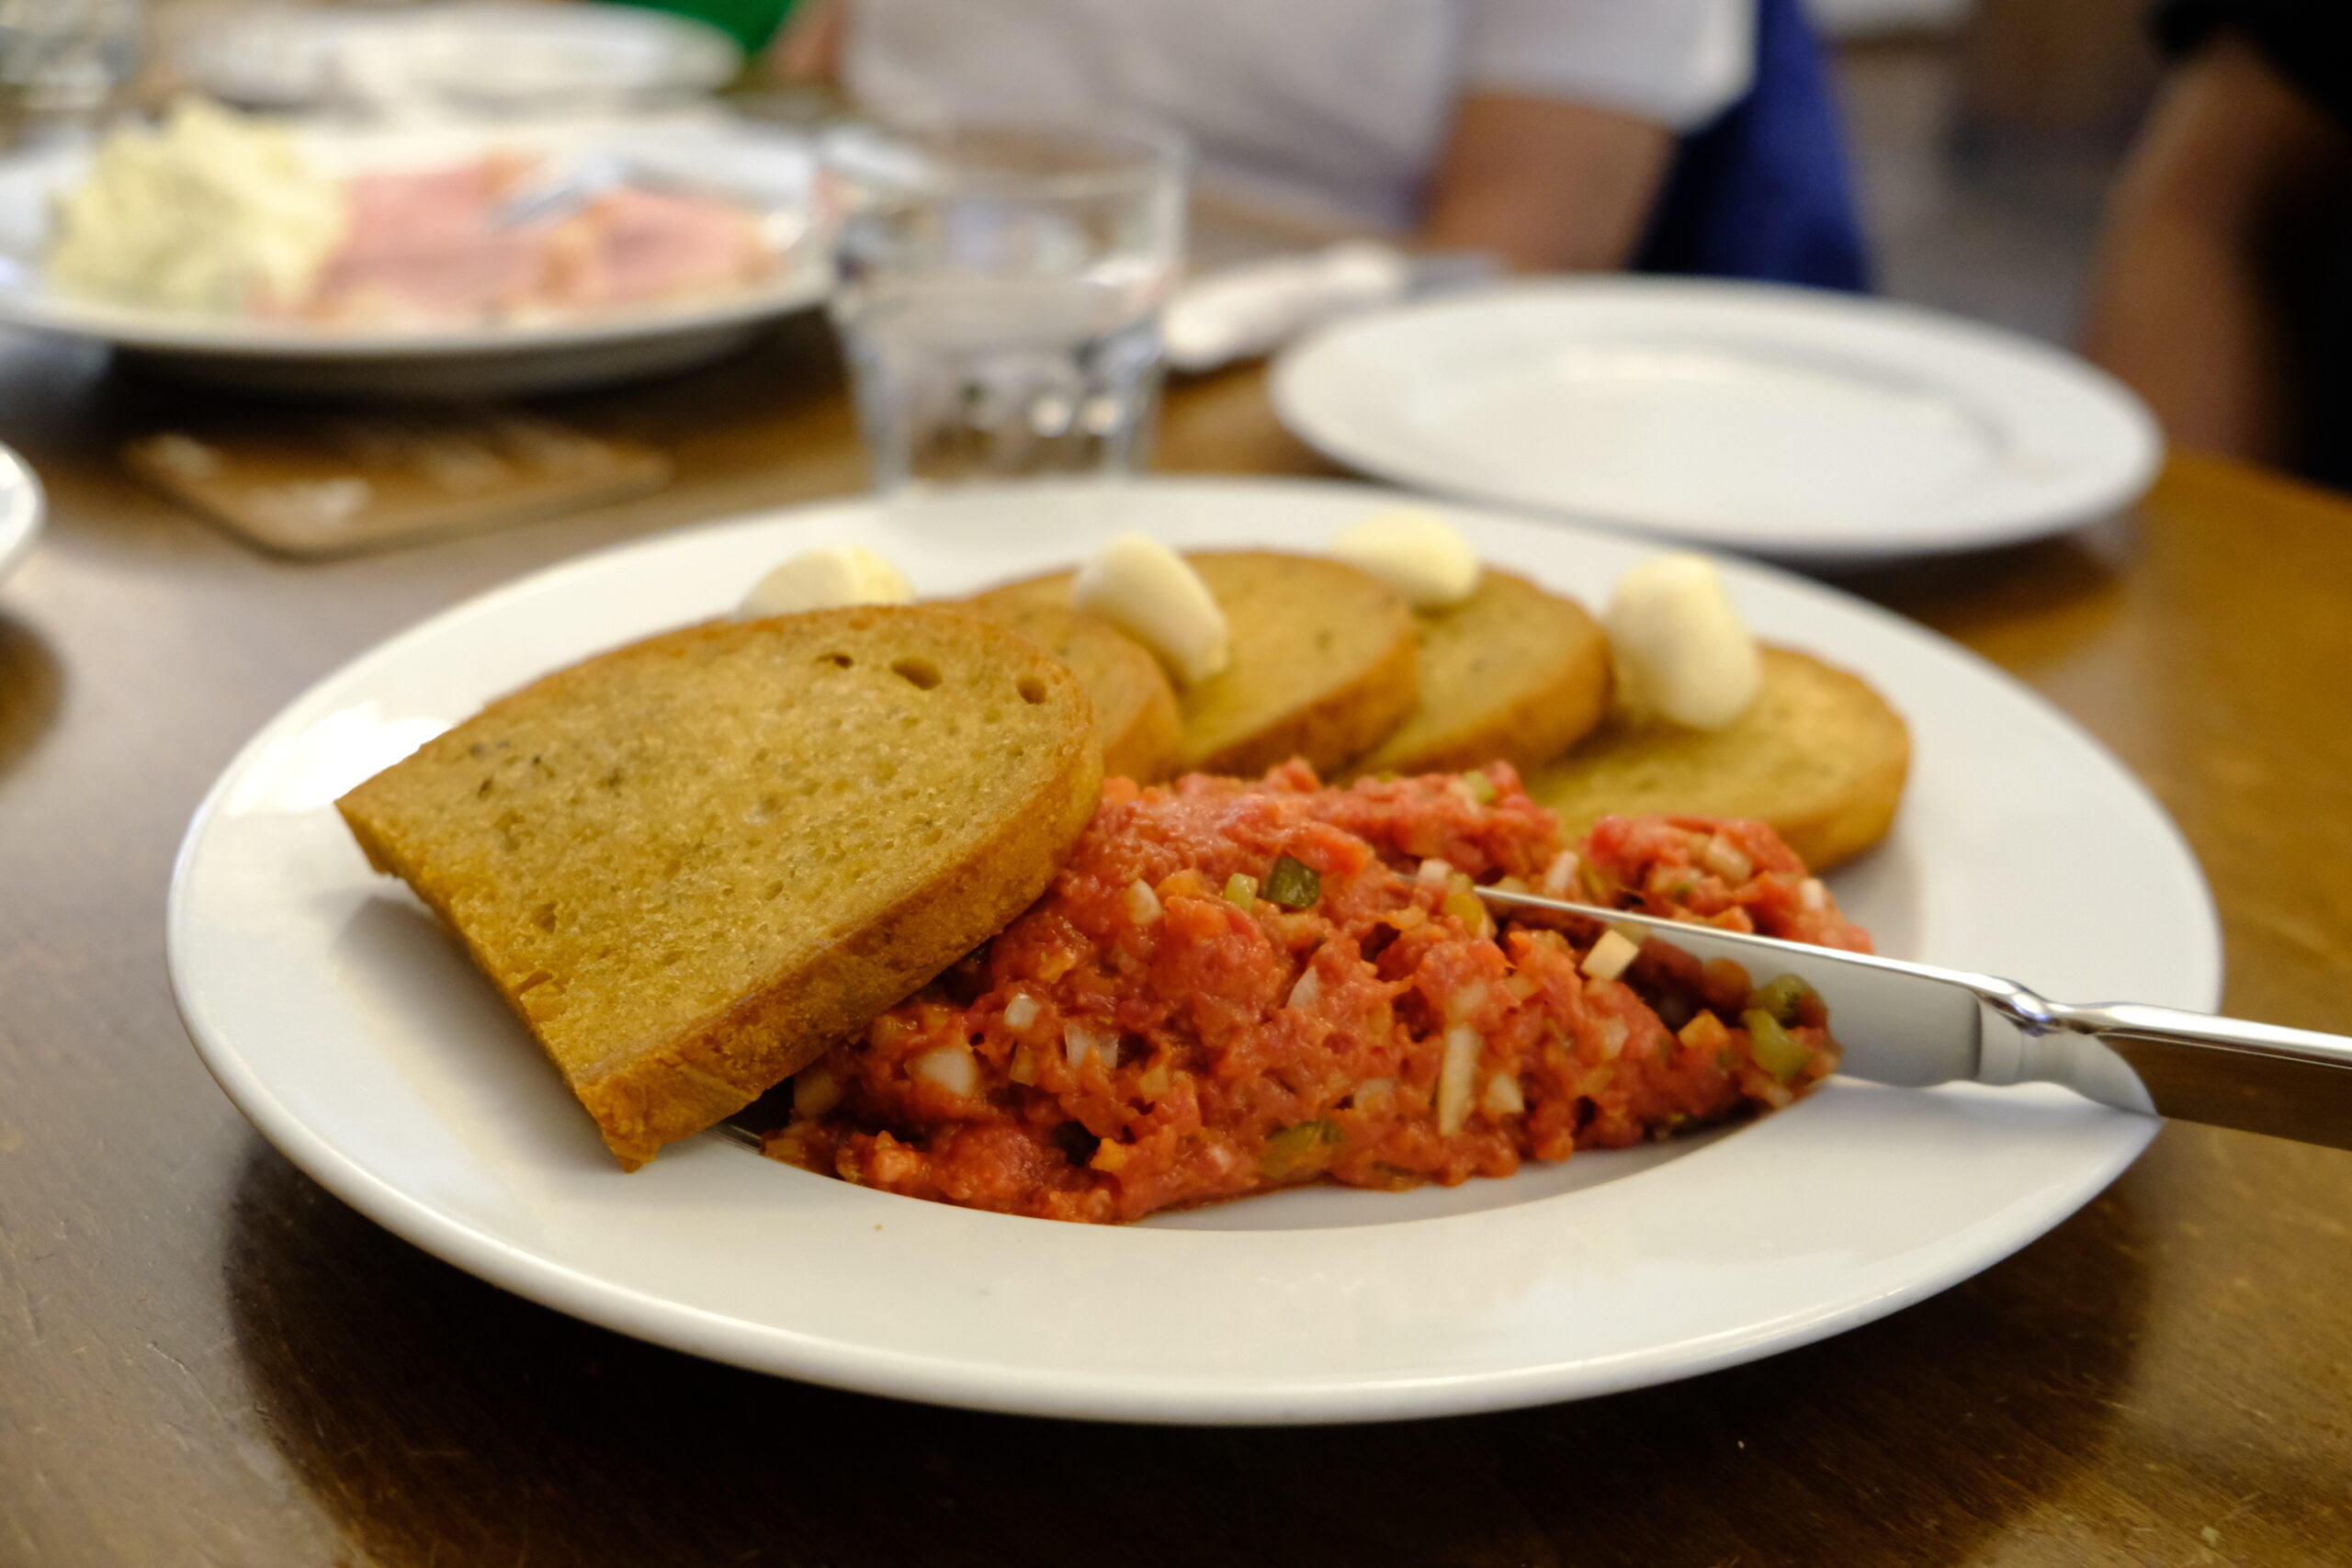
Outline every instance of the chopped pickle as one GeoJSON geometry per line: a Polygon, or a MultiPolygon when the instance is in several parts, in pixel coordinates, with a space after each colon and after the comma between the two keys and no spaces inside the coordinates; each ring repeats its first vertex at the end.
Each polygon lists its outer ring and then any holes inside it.
{"type": "Polygon", "coordinates": [[[1497,786],[1485,773],[1473,772],[1461,775],[1473,801],[1480,806],[1491,804],[1498,795],[1497,786]]]}
{"type": "Polygon", "coordinates": [[[1465,890],[1447,893],[1442,903],[1442,912],[1458,919],[1475,938],[1483,939],[1492,934],[1494,927],[1491,918],[1483,901],[1476,894],[1465,890]]]}
{"type": "Polygon", "coordinates": [[[1274,862],[1262,886],[1262,897],[1280,907],[1295,911],[1304,910],[1314,906],[1320,897],[1319,875],[1314,870],[1291,856],[1283,855],[1274,862]]]}
{"type": "Polygon", "coordinates": [[[1811,1054],[1804,1044],[1793,1037],[1770,1012],[1757,1007],[1742,1014],[1742,1024],[1749,1031],[1752,1054],[1758,1064],[1785,1082],[1800,1074],[1811,1061],[1811,1054]]]}
{"type": "Polygon", "coordinates": [[[1755,989],[1748,998],[1747,1008],[1768,1013],[1785,1029],[1802,1022],[1801,1008],[1804,998],[1814,994],[1813,989],[1804,980],[1793,975],[1782,974],[1755,989]]]}
{"type": "Polygon", "coordinates": [[[1344,1137],[1340,1126],[1329,1120],[1316,1120],[1285,1126],[1267,1136],[1261,1165],[1267,1179],[1276,1181],[1288,1181],[1318,1173],[1329,1167],[1344,1137]]]}
{"type": "Polygon", "coordinates": [[[1258,896],[1259,886],[1256,879],[1240,873],[1236,873],[1229,876],[1223,890],[1223,896],[1227,901],[1246,914],[1253,910],[1258,896]]]}

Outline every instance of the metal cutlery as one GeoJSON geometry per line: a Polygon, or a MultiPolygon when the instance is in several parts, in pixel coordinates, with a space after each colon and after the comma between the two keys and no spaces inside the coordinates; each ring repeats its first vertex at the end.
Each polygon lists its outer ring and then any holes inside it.
{"type": "Polygon", "coordinates": [[[1999,1086],[2038,1082],[2061,1084],[2095,1101],[2142,1114],[2203,1122],[2340,1148],[2352,1148],[2352,1038],[2137,1003],[2075,1005],[2052,1001],[2006,979],[1793,942],[1701,924],[1488,887],[1475,890],[1491,907],[1577,917],[1670,944],[1703,961],[1721,957],[1739,963],[1760,982],[1785,973],[1801,978],[1821,995],[1842,1053],[1841,1073],[1906,1088],[1963,1081],[1999,1086]]]}

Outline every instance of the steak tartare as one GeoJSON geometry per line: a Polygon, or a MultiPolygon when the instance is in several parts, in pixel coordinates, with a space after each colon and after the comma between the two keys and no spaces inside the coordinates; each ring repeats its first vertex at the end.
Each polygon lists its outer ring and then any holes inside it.
{"type": "Polygon", "coordinates": [[[1107,1223],[1319,1179],[1385,1190],[1511,1173],[1524,1157],[1556,1162],[1581,1146],[1613,1147],[1790,1102],[1835,1069],[1837,1052],[1818,998],[1789,976],[1755,986],[1743,969],[1611,931],[1497,923],[1472,886],[1489,882],[1864,952],[1869,941],[1767,826],[1693,818],[1608,818],[1572,851],[1509,766],[1327,788],[1296,762],[1251,782],[1195,775],[1162,788],[1110,781],[1096,816],[1048,893],[984,949],[797,1076],[792,1122],[765,1136],[771,1156],[881,1190],[1016,1214],[1107,1223]]]}

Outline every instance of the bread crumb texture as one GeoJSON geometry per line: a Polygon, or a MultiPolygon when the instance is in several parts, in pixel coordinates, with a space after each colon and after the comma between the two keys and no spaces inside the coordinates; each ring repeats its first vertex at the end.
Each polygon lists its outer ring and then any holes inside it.
{"type": "Polygon", "coordinates": [[[1416,613],[1419,699],[1414,713],[1351,768],[1353,774],[1464,771],[1503,759],[1525,773],[1553,759],[1592,729],[1606,712],[1611,682],[1609,648],[1600,627],[1579,604],[1513,574],[1487,568],[1473,595],[1457,605],[1416,613]]]}
{"type": "Polygon", "coordinates": [[[401,876],[442,916],[541,1042],[626,1167],[729,1114],[992,935],[1042,892],[1091,813],[1101,779],[1087,693],[1067,668],[1031,643],[970,613],[922,606],[858,608],[690,627],[605,653],[501,700],[345,796],[339,807],[377,868],[401,876]]]}
{"type": "Polygon", "coordinates": [[[1067,664],[1091,694],[1105,774],[1154,784],[1177,773],[1182,760],[1182,732],[1174,692],[1156,658],[1105,620],[1061,605],[1013,593],[1006,596],[984,595],[970,602],[972,609],[1017,631],[1067,664]]]}

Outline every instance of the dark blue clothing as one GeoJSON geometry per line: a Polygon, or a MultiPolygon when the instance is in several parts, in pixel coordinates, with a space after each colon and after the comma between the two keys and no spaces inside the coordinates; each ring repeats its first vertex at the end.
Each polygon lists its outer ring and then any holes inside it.
{"type": "Polygon", "coordinates": [[[1769,281],[1860,292],[1869,288],[1867,253],[1854,203],[1839,121],[1823,49],[1797,0],[1758,0],[1755,77],[1749,93],[1708,126],[1684,138],[1635,260],[1636,271],[1769,281]]]}

